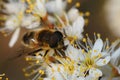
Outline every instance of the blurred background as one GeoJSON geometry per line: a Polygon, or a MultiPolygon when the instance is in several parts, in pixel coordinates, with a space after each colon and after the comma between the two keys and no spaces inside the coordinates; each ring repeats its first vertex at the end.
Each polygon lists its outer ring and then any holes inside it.
{"type": "MultiPolygon", "coordinates": [[[[93,34],[94,32],[102,34],[101,35],[104,41],[107,38],[109,38],[110,42],[111,42],[120,37],[120,25],[119,27],[120,21],[120,0],[74,0],[74,2],[68,7],[75,4],[75,2],[80,2],[80,6],[79,10],[82,12],[90,11],[90,16],[86,18],[90,21],[89,22],[88,25],[84,27],[84,36],[87,32],[89,34],[90,38],[93,38],[94,35],[93,34]]],[[[23,33],[25,30],[23,29],[19,38],[19,39],[13,48],[9,48],[8,46],[8,42],[9,42],[11,36],[7,37],[4,37],[0,32],[0,73],[6,73],[6,77],[10,78],[8,79],[11,80],[24,80],[28,79],[24,77],[24,73],[22,72],[22,68],[26,67],[27,66],[27,62],[25,62],[25,60],[24,56],[18,58],[12,59],[16,56],[21,53],[24,49],[23,47],[22,49],[21,41],[23,34],[23,33]]]]}

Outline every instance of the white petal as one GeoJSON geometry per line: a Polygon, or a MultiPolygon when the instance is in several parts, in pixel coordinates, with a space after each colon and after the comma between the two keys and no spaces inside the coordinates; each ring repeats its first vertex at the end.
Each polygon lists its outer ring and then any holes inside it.
{"type": "Polygon", "coordinates": [[[6,10],[2,10],[5,12],[9,14],[18,14],[18,12],[26,10],[25,9],[25,5],[23,3],[17,2],[10,2],[12,3],[8,3],[4,5],[5,9],[6,10]]]}
{"type": "Polygon", "coordinates": [[[39,27],[40,23],[38,22],[34,22],[28,26],[25,27],[28,29],[33,29],[39,27]]]}
{"type": "Polygon", "coordinates": [[[79,16],[74,22],[73,24],[73,28],[74,28],[78,31],[79,29],[80,34],[83,30],[83,29],[85,22],[83,16],[79,16]]]}
{"type": "Polygon", "coordinates": [[[75,80],[85,80],[85,77],[80,77],[75,80]]]}
{"type": "Polygon", "coordinates": [[[37,8],[40,10],[38,10],[41,17],[45,17],[46,15],[46,10],[44,4],[39,0],[37,0],[36,2],[37,4],[37,8]]]}
{"type": "Polygon", "coordinates": [[[83,28],[85,23],[84,18],[81,16],[79,16],[74,22],[72,28],[73,26],[72,31],[72,32],[74,35],[75,36],[79,39],[83,38],[82,37],[81,33],[83,32],[83,28]]]}
{"type": "Polygon", "coordinates": [[[16,15],[11,15],[7,20],[5,23],[5,27],[9,30],[11,30],[11,31],[16,29],[17,27],[18,25],[19,27],[19,21],[16,15]]]}
{"type": "Polygon", "coordinates": [[[53,13],[59,15],[63,15],[63,11],[66,5],[65,1],[64,3],[63,0],[53,0],[55,1],[50,1],[46,3],[46,8],[48,12],[53,13]]]}
{"type": "Polygon", "coordinates": [[[67,35],[67,36],[72,37],[77,37],[77,39],[81,39],[82,38],[82,34],[84,25],[84,20],[82,16],[79,16],[74,22],[72,26],[69,26],[65,27],[65,31],[67,35]]]}
{"type": "Polygon", "coordinates": [[[59,72],[55,72],[55,76],[54,74],[55,80],[64,80],[64,79],[60,73],[59,72]]]}
{"type": "Polygon", "coordinates": [[[119,62],[117,61],[120,61],[120,48],[119,48],[113,53],[112,53],[111,57],[111,61],[110,61],[112,65],[113,63],[113,66],[118,65],[119,62]]]}
{"type": "Polygon", "coordinates": [[[80,57],[79,54],[80,53],[79,49],[74,48],[72,45],[68,45],[66,52],[68,57],[69,57],[73,60],[78,61],[80,57]]]}
{"type": "Polygon", "coordinates": [[[85,77],[85,80],[99,80],[94,77],[90,75],[89,75],[85,77]]]}
{"type": "Polygon", "coordinates": [[[94,57],[98,55],[101,51],[103,46],[103,42],[102,39],[99,38],[99,40],[98,38],[94,44],[92,51],[91,57],[94,57]]]}
{"type": "Polygon", "coordinates": [[[40,22],[37,17],[35,17],[31,15],[27,16],[24,16],[22,20],[22,25],[21,23],[22,27],[24,27],[30,29],[38,27],[38,26],[40,23],[40,22]]]}
{"type": "Polygon", "coordinates": [[[20,32],[20,28],[17,28],[13,34],[9,43],[9,47],[13,47],[17,40],[19,36],[20,32]]]}
{"type": "Polygon", "coordinates": [[[45,78],[42,80],[52,80],[49,78],[45,78]]]}
{"type": "Polygon", "coordinates": [[[50,23],[55,23],[56,21],[56,19],[52,16],[48,16],[48,21],[50,21],[50,23]]]}
{"type": "Polygon", "coordinates": [[[71,22],[74,22],[79,16],[79,10],[76,8],[71,8],[68,13],[68,17],[71,22]]]}
{"type": "Polygon", "coordinates": [[[109,63],[111,57],[109,56],[108,56],[103,59],[99,59],[96,63],[97,66],[103,66],[109,63]]]}
{"type": "Polygon", "coordinates": [[[45,6],[46,6],[47,11],[51,13],[55,12],[55,7],[56,9],[55,5],[55,1],[50,1],[48,2],[47,2],[45,6]]]}
{"type": "Polygon", "coordinates": [[[94,68],[91,68],[89,71],[89,75],[95,78],[97,78],[101,76],[102,76],[102,72],[98,69],[94,68]]]}

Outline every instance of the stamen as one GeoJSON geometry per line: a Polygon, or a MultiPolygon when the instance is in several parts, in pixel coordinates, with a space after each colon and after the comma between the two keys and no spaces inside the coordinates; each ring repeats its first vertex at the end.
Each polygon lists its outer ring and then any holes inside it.
{"type": "Polygon", "coordinates": [[[83,43],[78,42],[79,45],[87,51],[88,51],[86,47],[83,45],[81,44],[83,43]]]}
{"type": "Polygon", "coordinates": [[[58,19],[62,26],[63,27],[65,27],[65,25],[61,18],[59,16],[55,15],[57,19],[58,19]]]}
{"type": "Polygon", "coordinates": [[[96,33],[94,31],[94,39],[96,42],[97,37],[96,39],[96,33]]]}
{"type": "Polygon", "coordinates": [[[85,16],[90,16],[90,12],[88,10],[86,13],[85,11],[85,16]]]}
{"type": "Polygon", "coordinates": [[[97,36],[99,38],[102,36],[98,33],[97,36]]]}
{"type": "Polygon", "coordinates": [[[72,0],[67,0],[67,1],[69,4],[72,3],[72,0]]]}
{"type": "Polygon", "coordinates": [[[78,2],[74,5],[77,7],[80,7],[80,2],[78,2]]]}
{"type": "Polygon", "coordinates": [[[87,43],[90,47],[91,50],[93,48],[93,44],[88,35],[89,34],[86,34],[87,38],[87,43]]]}

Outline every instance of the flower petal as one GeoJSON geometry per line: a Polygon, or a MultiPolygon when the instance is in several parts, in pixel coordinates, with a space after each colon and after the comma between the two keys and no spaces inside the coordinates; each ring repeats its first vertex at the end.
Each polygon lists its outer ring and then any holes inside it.
{"type": "Polygon", "coordinates": [[[52,80],[49,78],[45,78],[42,80],[52,80]]]}
{"type": "Polygon", "coordinates": [[[62,14],[63,16],[63,11],[65,8],[66,4],[67,3],[63,2],[63,0],[52,0],[54,1],[50,1],[45,4],[47,5],[45,5],[48,12],[56,14],[61,16],[62,14]]]}
{"type": "Polygon", "coordinates": [[[80,77],[75,80],[85,80],[85,77],[80,77]]]}
{"type": "Polygon", "coordinates": [[[109,62],[111,57],[109,56],[107,56],[103,59],[99,59],[96,63],[97,66],[103,66],[107,64],[109,63],[107,62],[109,62]]]}
{"type": "Polygon", "coordinates": [[[20,28],[17,28],[13,34],[9,43],[9,47],[13,47],[17,40],[19,36],[20,30],[20,28]]]}
{"type": "Polygon", "coordinates": [[[118,65],[118,61],[120,61],[120,48],[119,48],[113,53],[112,53],[111,57],[111,61],[110,61],[113,66],[114,66],[118,65]]]}
{"type": "Polygon", "coordinates": [[[66,52],[67,56],[71,58],[70,59],[77,61],[78,61],[81,56],[80,55],[80,50],[75,48],[71,45],[68,45],[66,52]]]}
{"type": "Polygon", "coordinates": [[[79,10],[76,8],[71,8],[68,13],[68,17],[71,22],[74,22],[79,16],[79,10]]]}
{"type": "Polygon", "coordinates": [[[73,30],[78,31],[79,31],[80,34],[83,30],[83,29],[85,22],[83,16],[79,16],[74,22],[73,24],[73,28],[76,28],[73,30]]]}
{"type": "Polygon", "coordinates": [[[101,51],[103,46],[103,42],[102,39],[98,38],[94,44],[92,51],[91,57],[94,57],[98,55],[101,51]]]}
{"type": "Polygon", "coordinates": [[[89,71],[89,75],[95,78],[97,78],[101,76],[102,76],[102,72],[98,69],[94,68],[91,68],[89,71]]]}
{"type": "Polygon", "coordinates": [[[40,0],[36,0],[37,6],[37,8],[40,10],[38,10],[41,17],[45,17],[46,15],[46,10],[44,5],[40,0]]]}

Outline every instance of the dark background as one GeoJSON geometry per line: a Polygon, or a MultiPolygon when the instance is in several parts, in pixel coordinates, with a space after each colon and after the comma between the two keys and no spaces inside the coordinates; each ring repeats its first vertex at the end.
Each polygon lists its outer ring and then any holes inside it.
{"type": "MultiPolygon", "coordinates": [[[[22,67],[23,68],[27,66],[27,62],[25,62],[24,56],[19,58],[13,59],[13,57],[19,54],[20,54],[23,49],[21,49],[21,39],[23,35],[23,33],[25,30],[26,29],[22,29],[21,34],[18,41],[17,42],[13,48],[9,48],[8,45],[9,39],[10,41],[11,36],[9,37],[4,37],[1,33],[0,36],[0,73],[6,73],[6,77],[10,78],[8,79],[11,80],[26,80],[22,71],[22,67]]],[[[79,9],[80,11],[84,12],[88,11],[90,12],[90,16],[86,18],[90,19],[89,20],[89,21],[88,25],[84,27],[84,34],[83,32],[84,36],[87,32],[91,38],[93,38],[93,34],[94,32],[99,33],[100,33],[104,41],[106,37],[110,39],[111,42],[115,40],[118,37],[116,37],[111,33],[105,20],[104,8],[105,2],[107,0],[76,0],[78,1],[82,4],[81,5],[79,9]]],[[[73,4],[75,4],[74,2],[73,4]]],[[[71,6],[70,4],[69,6],[71,6]]]]}

